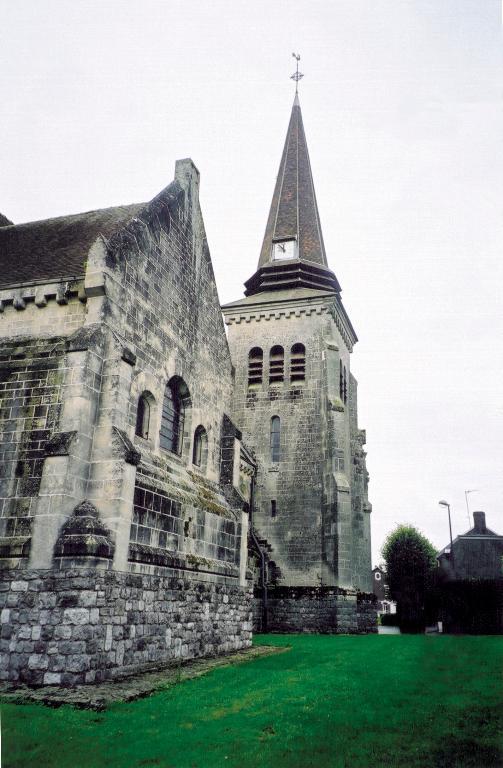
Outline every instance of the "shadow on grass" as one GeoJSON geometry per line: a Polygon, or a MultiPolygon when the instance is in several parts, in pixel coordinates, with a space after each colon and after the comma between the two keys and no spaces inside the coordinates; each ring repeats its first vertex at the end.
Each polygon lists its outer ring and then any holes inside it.
{"type": "Polygon", "coordinates": [[[503,768],[503,750],[496,744],[486,743],[493,739],[497,741],[501,739],[501,724],[503,720],[503,706],[495,706],[493,707],[474,707],[469,714],[458,721],[457,726],[457,733],[443,738],[440,746],[433,751],[433,765],[439,768],[492,768],[503,768]]]}
{"type": "Polygon", "coordinates": [[[503,752],[500,748],[493,746],[487,746],[482,744],[478,741],[467,739],[461,739],[451,736],[443,740],[442,746],[433,753],[433,765],[439,768],[485,768],[502,768],[503,764],[503,752]]]}

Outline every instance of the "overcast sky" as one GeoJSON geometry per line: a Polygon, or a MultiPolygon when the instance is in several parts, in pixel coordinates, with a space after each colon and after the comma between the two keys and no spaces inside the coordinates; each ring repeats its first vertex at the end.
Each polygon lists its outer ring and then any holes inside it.
{"type": "Polygon", "coordinates": [[[221,301],[240,298],[243,283],[255,270],[294,93],[292,51],[301,53],[300,97],[329,263],[343,287],[343,300],[360,339],[353,354],[352,369],[359,380],[359,425],[367,430],[374,562],[379,562],[382,540],[399,521],[414,524],[439,548],[448,542],[447,516],[438,499],[451,501],[455,535],[468,529],[464,490],[480,489],[470,496],[471,509],[485,509],[489,526],[503,534],[503,255],[503,50],[500,0],[207,0],[0,0],[0,112],[0,211],[16,223],[119,204],[150,200],[172,180],[175,159],[190,156],[201,171],[201,200],[221,301]]]}

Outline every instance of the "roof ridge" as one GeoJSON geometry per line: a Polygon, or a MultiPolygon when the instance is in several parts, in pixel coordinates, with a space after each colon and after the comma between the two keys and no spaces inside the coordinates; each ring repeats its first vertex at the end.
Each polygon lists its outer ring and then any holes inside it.
{"type": "Polygon", "coordinates": [[[5,225],[7,227],[23,227],[31,225],[39,225],[45,223],[51,223],[65,220],[76,219],[101,213],[109,214],[114,211],[125,211],[130,208],[140,209],[146,206],[149,202],[142,202],[140,203],[133,203],[89,210],[70,214],[65,214],[58,216],[32,220],[15,224],[5,225]]]}

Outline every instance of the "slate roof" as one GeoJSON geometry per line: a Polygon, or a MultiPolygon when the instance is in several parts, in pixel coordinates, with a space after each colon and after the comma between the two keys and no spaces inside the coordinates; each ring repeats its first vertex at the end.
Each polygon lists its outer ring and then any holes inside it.
{"type": "Polygon", "coordinates": [[[268,219],[258,267],[268,264],[271,260],[273,242],[284,239],[296,239],[298,246],[298,258],[324,267],[328,266],[327,262],[308,151],[298,96],[296,95],[293,106],[268,219]]]}
{"type": "MultiPolygon", "coordinates": [[[[493,539],[503,540],[503,535],[497,533],[486,527],[484,518],[484,524],[482,530],[476,526],[467,531],[466,533],[457,535],[453,540],[453,547],[456,543],[472,539],[480,539],[495,540],[493,539]]],[[[438,552],[437,557],[438,558],[445,554],[450,553],[451,549],[450,542],[438,552]]]]}
{"type": "Polygon", "coordinates": [[[17,225],[0,226],[0,288],[25,283],[35,283],[82,277],[84,273],[88,250],[99,235],[109,238],[112,234],[124,226],[142,210],[144,203],[104,209],[17,225]]]}

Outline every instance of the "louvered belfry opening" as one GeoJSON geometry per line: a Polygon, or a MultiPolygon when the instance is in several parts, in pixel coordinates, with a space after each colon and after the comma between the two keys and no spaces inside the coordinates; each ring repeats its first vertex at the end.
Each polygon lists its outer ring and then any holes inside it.
{"type": "Polygon", "coordinates": [[[283,347],[279,345],[275,345],[270,349],[269,366],[269,384],[278,384],[284,382],[284,351],[283,347]]]}
{"type": "Polygon", "coordinates": [[[262,349],[258,347],[255,347],[250,350],[248,362],[248,387],[255,387],[261,385],[263,380],[263,353],[262,349]]]}
{"type": "Polygon", "coordinates": [[[290,380],[292,383],[296,383],[305,381],[305,346],[301,343],[297,343],[292,346],[290,362],[290,380]]]}

